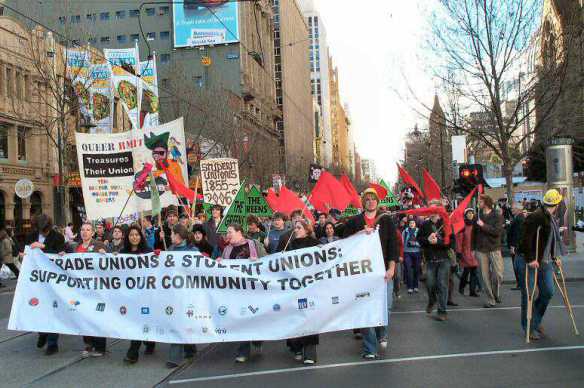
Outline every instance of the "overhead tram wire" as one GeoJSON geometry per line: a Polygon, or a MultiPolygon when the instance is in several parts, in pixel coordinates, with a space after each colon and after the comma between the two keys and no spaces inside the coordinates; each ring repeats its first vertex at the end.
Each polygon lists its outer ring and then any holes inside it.
{"type": "MultiPolygon", "coordinates": [[[[177,95],[166,89],[165,89],[158,85],[159,91],[163,91],[169,98],[174,98],[197,110],[210,116],[220,122],[228,126],[234,125],[233,123],[214,114],[212,111],[203,109],[201,104],[195,104],[181,96],[177,95]]],[[[79,44],[70,39],[63,34],[53,29],[33,18],[10,6],[4,4],[3,6],[8,9],[34,23],[66,41],[72,45],[72,48],[77,48],[86,49],[86,47],[79,44]]],[[[96,56],[107,61],[105,56],[98,52],[96,56]]],[[[255,1],[253,0],[236,0],[240,2],[255,1]]],[[[162,4],[169,4],[169,2],[159,2],[162,4]]],[[[143,75],[141,74],[135,76],[141,77],[143,75]]],[[[175,3],[185,3],[181,1],[175,3]]]]}

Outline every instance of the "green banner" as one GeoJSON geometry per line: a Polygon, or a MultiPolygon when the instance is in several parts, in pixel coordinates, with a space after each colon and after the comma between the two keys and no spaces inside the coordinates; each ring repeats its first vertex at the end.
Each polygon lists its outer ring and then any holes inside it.
{"type": "Polygon", "coordinates": [[[247,224],[246,219],[247,215],[246,208],[246,204],[245,181],[240,187],[233,201],[226,211],[217,231],[221,234],[225,234],[229,225],[233,223],[237,223],[241,225],[244,231],[247,232],[247,224]]]}
{"type": "Polygon", "coordinates": [[[361,212],[360,210],[355,208],[351,205],[349,205],[341,215],[342,218],[346,218],[351,217],[357,215],[361,212]]]}
{"type": "Polygon", "coordinates": [[[390,186],[386,184],[382,178],[379,183],[382,186],[386,189],[388,193],[386,197],[380,201],[379,206],[391,207],[392,206],[399,206],[399,202],[389,187],[390,186]]]}
{"type": "Polygon", "coordinates": [[[251,188],[247,194],[246,203],[246,214],[253,214],[259,217],[272,217],[273,213],[267,202],[258,188],[254,185],[252,185],[251,188]]]}

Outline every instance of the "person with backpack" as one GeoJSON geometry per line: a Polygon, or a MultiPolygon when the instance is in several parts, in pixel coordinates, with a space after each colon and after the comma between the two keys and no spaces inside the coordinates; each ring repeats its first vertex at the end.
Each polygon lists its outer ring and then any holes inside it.
{"type": "Polygon", "coordinates": [[[421,272],[421,264],[422,258],[420,245],[417,239],[419,231],[419,228],[417,227],[416,220],[412,218],[408,222],[408,227],[402,232],[402,236],[404,244],[405,277],[408,290],[408,294],[417,293],[419,292],[419,279],[421,272]]]}

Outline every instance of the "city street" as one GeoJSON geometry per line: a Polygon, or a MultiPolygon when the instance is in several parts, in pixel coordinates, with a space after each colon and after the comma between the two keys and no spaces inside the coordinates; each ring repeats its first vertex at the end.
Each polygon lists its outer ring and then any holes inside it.
{"type": "MultiPolygon", "coordinates": [[[[36,338],[35,334],[6,331],[12,293],[0,293],[0,369],[2,373],[1,387],[78,387],[81,380],[85,386],[102,387],[146,387],[150,386],[173,387],[296,387],[300,381],[303,387],[380,387],[384,386],[413,387],[472,386],[483,387],[580,387],[584,378],[584,340],[572,334],[569,318],[557,293],[550,305],[544,321],[548,338],[529,345],[525,343],[519,327],[519,292],[510,290],[511,284],[505,283],[503,303],[495,309],[482,309],[483,299],[454,295],[460,306],[452,309],[447,323],[438,322],[428,318],[423,310],[426,302],[425,292],[411,296],[403,295],[396,304],[392,319],[390,342],[387,352],[377,361],[365,361],[360,358],[360,341],[353,340],[351,332],[334,333],[321,336],[318,363],[315,367],[306,367],[294,361],[283,342],[264,343],[262,355],[253,355],[249,363],[241,365],[234,363],[235,344],[217,344],[201,347],[194,362],[171,371],[164,366],[168,345],[160,345],[153,356],[141,356],[140,362],[133,366],[123,365],[122,361],[128,346],[128,341],[113,340],[108,345],[111,353],[101,359],[80,359],[79,354],[83,344],[80,338],[67,336],[61,337],[61,352],[49,358],[35,348],[36,338]]],[[[577,320],[582,330],[584,311],[584,282],[579,280],[568,285],[577,320]]],[[[580,261],[572,263],[573,272],[582,266],[580,261]]],[[[506,280],[512,274],[507,267],[506,280]]]]}

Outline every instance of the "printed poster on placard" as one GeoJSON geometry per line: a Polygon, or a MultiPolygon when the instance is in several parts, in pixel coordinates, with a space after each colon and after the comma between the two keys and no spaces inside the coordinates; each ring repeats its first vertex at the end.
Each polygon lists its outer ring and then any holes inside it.
{"type": "Polygon", "coordinates": [[[111,133],[113,126],[114,99],[112,87],[112,79],[110,66],[106,63],[101,63],[97,64],[92,64],[90,68],[90,76],[91,82],[90,92],[92,107],[92,122],[96,127],[92,129],[92,133],[111,133]]]}
{"type": "Polygon", "coordinates": [[[222,158],[218,159],[213,159],[201,160],[200,165],[203,192],[204,196],[204,203],[215,204],[227,207],[232,203],[240,187],[239,171],[237,159],[222,158]]]}
{"type": "Polygon", "coordinates": [[[66,72],[66,76],[71,82],[72,87],[79,101],[80,113],[84,116],[86,124],[91,122],[91,100],[90,93],[91,81],[89,77],[90,60],[88,51],[81,49],[68,49],[66,52],[66,61],[67,65],[66,72]]]}
{"type": "Polygon", "coordinates": [[[141,80],[141,90],[140,119],[141,127],[154,127],[159,125],[159,100],[158,85],[156,63],[155,57],[153,60],[145,61],[140,62],[141,80]]]}
{"type": "Polygon", "coordinates": [[[87,217],[92,221],[101,218],[116,217],[151,210],[150,186],[149,179],[143,188],[134,188],[135,181],[148,163],[154,167],[152,171],[160,196],[161,207],[179,204],[176,198],[169,190],[167,178],[162,166],[175,176],[179,182],[187,183],[187,170],[185,154],[184,128],[183,119],[181,118],[157,127],[120,133],[102,134],[90,134],[76,133],[76,141],[81,181],[87,217]],[[123,215],[121,212],[127,202],[123,215]]]}
{"type": "Polygon", "coordinates": [[[114,90],[118,93],[121,102],[129,118],[133,128],[139,128],[139,105],[140,101],[139,90],[139,56],[137,48],[127,48],[125,49],[104,49],[104,54],[110,66],[113,78],[113,84],[114,90]]]}
{"type": "Polygon", "coordinates": [[[205,257],[197,251],[149,253],[139,255],[86,253],[69,254],[62,256],[48,255],[37,249],[26,248],[25,257],[14,296],[8,326],[8,330],[57,333],[80,336],[93,336],[181,344],[279,340],[359,328],[385,326],[388,320],[385,269],[378,231],[368,234],[360,234],[325,245],[265,256],[253,261],[240,259],[218,261],[205,257]]]}

